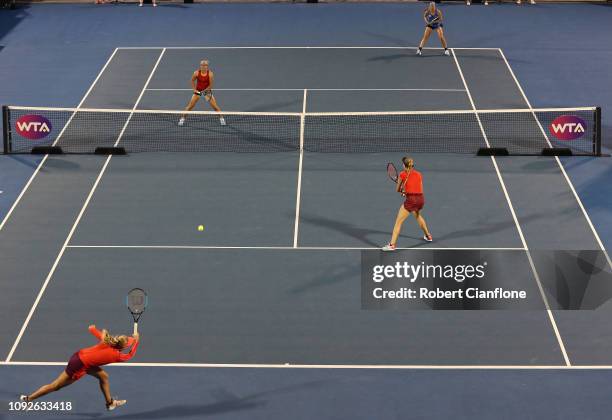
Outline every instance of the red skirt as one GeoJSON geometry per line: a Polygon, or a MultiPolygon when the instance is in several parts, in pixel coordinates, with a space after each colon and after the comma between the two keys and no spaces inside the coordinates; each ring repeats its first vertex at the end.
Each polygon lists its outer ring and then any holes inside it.
{"type": "Polygon", "coordinates": [[[75,352],[71,357],[65,369],[66,374],[71,378],[69,379],[75,380],[75,381],[79,379],[86,374],[86,369],[77,352],[75,352]]]}
{"type": "Polygon", "coordinates": [[[424,206],[425,201],[423,194],[416,194],[408,193],[405,198],[404,207],[409,212],[421,210],[424,206]]]}

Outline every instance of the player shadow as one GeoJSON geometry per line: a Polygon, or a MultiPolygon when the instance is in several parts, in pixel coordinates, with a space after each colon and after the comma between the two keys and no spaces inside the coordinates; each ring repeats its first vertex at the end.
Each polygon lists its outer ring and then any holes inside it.
{"type": "Polygon", "coordinates": [[[408,58],[414,56],[416,56],[416,54],[412,54],[405,53],[401,54],[391,54],[373,57],[367,59],[368,62],[382,61],[388,63],[390,63],[397,60],[408,58]]]}
{"type": "MultiPolygon", "coordinates": [[[[111,416],[115,419],[165,419],[185,417],[193,417],[197,418],[221,415],[221,414],[245,410],[250,410],[267,405],[267,401],[261,398],[294,392],[298,390],[313,388],[318,388],[329,381],[318,380],[254,393],[244,396],[239,396],[224,389],[217,389],[210,392],[217,401],[211,404],[177,404],[163,407],[158,409],[123,415],[111,416]]],[[[93,413],[89,414],[85,413],[86,416],[91,417],[93,413]]]]}
{"type": "MultiPolygon", "coordinates": [[[[198,405],[192,404],[177,404],[163,407],[155,410],[143,411],[139,413],[127,414],[112,417],[116,419],[167,419],[185,417],[199,418],[199,417],[220,415],[220,414],[242,410],[249,410],[266,404],[262,402],[238,401],[228,401],[219,403],[198,405]]],[[[102,413],[68,413],[78,418],[94,418],[102,416],[102,413]]]]}
{"type": "MultiPolygon", "coordinates": [[[[355,239],[364,244],[375,248],[379,248],[385,244],[367,238],[372,235],[384,235],[390,238],[392,226],[395,220],[388,221],[390,225],[389,230],[380,230],[369,228],[367,226],[367,221],[364,221],[364,226],[357,226],[352,223],[342,221],[309,214],[300,213],[300,220],[313,225],[336,231],[355,239]]],[[[416,240],[421,239],[418,237],[405,235],[401,233],[400,238],[408,238],[416,240]]]]}
{"type": "Polygon", "coordinates": [[[392,54],[374,57],[367,60],[368,61],[382,61],[386,63],[391,63],[398,60],[403,59],[412,58],[416,58],[420,60],[431,58],[441,57],[445,57],[443,54],[441,49],[430,50],[427,46],[423,50],[421,57],[416,54],[416,48],[413,50],[409,50],[412,52],[401,54],[392,54]]]}
{"type": "Polygon", "coordinates": [[[288,101],[278,102],[252,107],[247,110],[249,112],[301,112],[302,105],[303,103],[303,99],[288,101]],[[298,106],[300,110],[286,110],[288,106],[289,108],[292,106],[298,106]]]}
{"type": "Polygon", "coordinates": [[[345,281],[352,281],[356,278],[360,277],[361,273],[359,264],[356,266],[342,266],[334,267],[333,269],[326,272],[324,277],[318,277],[311,280],[302,285],[296,286],[289,290],[289,293],[293,295],[297,295],[321,288],[321,287],[325,287],[345,281]]]}
{"type": "MultiPolygon", "coordinates": [[[[455,230],[446,234],[434,234],[435,243],[439,243],[445,240],[456,239],[468,237],[478,237],[482,235],[489,235],[495,232],[500,232],[506,230],[516,232],[516,238],[517,242],[516,247],[520,247],[520,238],[518,234],[514,220],[511,219],[506,221],[492,223],[482,222],[476,227],[467,229],[455,230]]],[[[534,214],[527,216],[520,216],[519,221],[521,227],[527,222],[529,222],[547,217],[549,215],[542,215],[534,214]]],[[[413,246],[414,248],[421,247],[429,244],[427,243],[421,243],[413,246]]]]}
{"type": "Polygon", "coordinates": [[[365,34],[374,38],[385,41],[385,42],[389,42],[394,45],[400,47],[404,47],[406,43],[406,41],[400,38],[393,37],[388,35],[365,31],[365,34]]]}
{"type": "Polygon", "coordinates": [[[36,169],[41,161],[42,160],[42,156],[37,158],[33,161],[33,160],[30,155],[26,157],[22,155],[7,155],[7,158],[14,160],[18,162],[24,166],[28,167],[32,169],[36,169]]]}

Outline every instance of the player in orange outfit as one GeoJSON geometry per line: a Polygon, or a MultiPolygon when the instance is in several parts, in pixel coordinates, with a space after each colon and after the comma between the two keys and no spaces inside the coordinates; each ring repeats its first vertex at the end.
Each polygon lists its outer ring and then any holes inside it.
{"type": "Polygon", "coordinates": [[[405,196],[405,200],[402,206],[400,206],[393,229],[391,241],[381,249],[384,251],[394,251],[396,248],[396,243],[403,223],[412,213],[424,234],[423,239],[429,243],[433,240],[426,223],[421,213],[425,203],[423,192],[422,176],[420,172],[414,169],[414,159],[407,157],[403,157],[402,162],[404,166],[404,170],[399,174],[399,178],[397,184],[397,192],[401,193],[405,196]]]}
{"type": "Polygon", "coordinates": [[[21,395],[20,400],[28,402],[72,384],[87,374],[97,378],[102,392],[106,401],[107,410],[112,410],[126,403],[126,400],[118,400],[111,397],[110,391],[109,376],[100,366],[108,364],[128,361],[135,355],[139,340],[139,334],[135,334],[131,337],[123,335],[115,336],[110,335],[106,330],[99,331],[94,325],[90,325],[89,330],[100,342],[94,346],[81,349],[72,355],[64,371],[51,383],[43,386],[30,395],[21,395]],[[126,354],[121,351],[131,346],[131,350],[126,354]]]}

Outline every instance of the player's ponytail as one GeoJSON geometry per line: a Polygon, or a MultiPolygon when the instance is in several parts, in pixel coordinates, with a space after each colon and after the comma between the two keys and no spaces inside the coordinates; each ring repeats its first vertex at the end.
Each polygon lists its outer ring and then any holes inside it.
{"type": "Polygon", "coordinates": [[[102,332],[103,337],[102,339],[104,343],[114,348],[122,349],[126,346],[128,341],[126,336],[114,336],[110,335],[108,331],[104,329],[102,332]]]}

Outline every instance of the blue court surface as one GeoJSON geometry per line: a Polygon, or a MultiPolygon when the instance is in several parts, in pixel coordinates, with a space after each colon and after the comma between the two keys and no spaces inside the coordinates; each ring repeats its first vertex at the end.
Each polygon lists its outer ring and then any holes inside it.
{"type": "MultiPolygon", "coordinates": [[[[603,106],[603,152],[608,152],[608,109],[600,102],[531,103],[504,49],[471,36],[445,56],[433,36],[421,57],[414,55],[414,42],[397,40],[396,12],[420,14],[421,5],[300,5],[161,5],[145,24],[130,5],[40,5],[11,12],[0,57],[24,47],[25,25],[41,24],[44,16],[57,24],[73,13],[75,43],[94,41],[68,64],[50,54],[46,60],[67,91],[50,93],[55,103],[1,81],[9,105],[65,107],[52,142],[65,148],[126,145],[127,156],[82,154],[48,155],[8,154],[0,158],[0,418],[26,417],[10,409],[19,397],[56,378],[74,351],[95,344],[86,327],[91,323],[118,333],[132,329],[132,320],[124,304],[126,292],[136,286],[146,290],[151,302],[140,322],[141,344],[134,359],[109,366],[112,394],[128,400],[127,405],[107,414],[95,380],[88,377],[39,401],[71,402],[71,411],[30,412],[26,416],[45,418],[98,418],[350,419],[465,418],[604,419],[609,415],[612,380],[612,336],[610,332],[612,263],[605,247],[610,245],[610,157],[525,156],[525,137],[539,149],[553,142],[544,108],[603,106]],[[440,310],[393,305],[377,310],[365,308],[363,263],[370,258],[383,263],[394,259],[378,250],[388,242],[400,201],[385,173],[386,162],[398,162],[408,152],[423,175],[426,204],[423,212],[435,241],[426,242],[412,217],[404,223],[395,257],[437,262],[440,257],[486,256],[501,285],[527,290],[525,306],[440,310]],[[214,95],[226,115],[226,127],[211,113],[190,114],[181,128],[177,118],[190,96],[189,76],[205,56],[216,73],[214,95]],[[370,113],[412,112],[409,126],[434,134],[400,150],[373,138],[395,139],[399,117],[370,113]],[[219,30],[209,43],[180,39],[198,30],[181,27],[181,14],[209,12],[211,25],[219,30]],[[469,143],[513,148],[519,155],[485,157],[465,149],[469,143]],[[352,44],[343,13],[359,22],[371,13],[377,33],[358,30],[352,44]],[[268,19],[253,40],[240,38],[250,14],[268,19]],[[59,78],[62,67],[78,68],[86,61],[91,80],[59,78]],[[562,270],[575,258],[590,281],[586,286],[562,270]],[[300,36],[317,16],[324,28],[308,46],[300,36]],[[338,18],[338,43],[328,46],[318,38],[327,33],[338,18]],[[166,41],[157,30],[149,39],[138,31],[155,24],[168,31],[166,41]],[[102,39],[92,35],[83,20],[94,15],[102,39]],[[218,151],[202,150],[201,139],[212,138],[218,151]],[[99,25],[119,20],[112,35],[99,25]],[[297,31],[284,41],[292,17],[297,31]],[[81,98],[71,97],[74,83],[82,88],[81,98]]],[[[609,7],[589,5],[535,5],[562,20],[584,8],[610,15],[609,7]]],[[[514,5],[490,5],[494,17],[525,24],[514,5]]],[[[448,4],[449,15],[465,25],[469,16],[460,4],[448,4]]],[[[195,110],[209,111],[203,99],[195,110]]]]}

